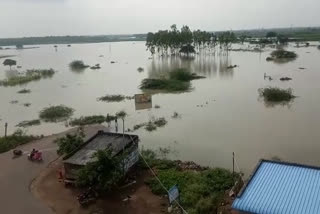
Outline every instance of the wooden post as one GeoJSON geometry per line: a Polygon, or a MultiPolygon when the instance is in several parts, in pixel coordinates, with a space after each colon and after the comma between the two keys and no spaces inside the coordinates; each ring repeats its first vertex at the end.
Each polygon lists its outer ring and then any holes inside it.
{"type": "Polygon", "coordinates": [[[233,151],[233,172],[232,170],[233,174],[234,176],[234,172],[235,158],[235,153],[233,151]]]}
{"type": "Polygon", "coordinates": [[[5,126],[5,137],[7,137],[7,129],[8,123],[6,121],[5,126]]]}

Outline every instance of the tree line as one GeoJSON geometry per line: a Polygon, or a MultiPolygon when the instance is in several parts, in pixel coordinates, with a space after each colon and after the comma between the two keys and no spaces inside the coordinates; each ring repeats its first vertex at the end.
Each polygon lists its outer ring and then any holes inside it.
{"type": "Polygon", "coordinates": [[[234,33],[229,31],[225,32],[215,33],[198,30],[192,31],[186,24],[179,30],[175,24],[170,27],[170,30],[160,30],[155,33],[150,32],[147,34],[146,43],[147,49],[153,54],[157,53],[166,54],[186,54],[195,53],[196,50],[204,49],[211,50],[215,50],[218,45],[221,50],[228,50],[233,42],[237,41],[237,37],[234,33]]]}

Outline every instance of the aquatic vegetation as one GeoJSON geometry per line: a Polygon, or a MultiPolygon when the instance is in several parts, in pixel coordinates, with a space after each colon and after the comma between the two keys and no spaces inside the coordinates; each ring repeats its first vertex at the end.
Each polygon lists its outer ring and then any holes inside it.
{"type": "Polygon", "coordinates": [[[138,67],[137,70],[139,72],[143,72],[144,70],[144,68],[140,67],[138,67]]]}
{"type": "Polygon", "coordinates": [[[297,54],[294,52],[284,50],[282,49],[278,49],[280,50],[276,50],[271,53],[271,57],[275,60],[288,59],[295,59],[297,58],[297,54]]]}
{"type": "Polygon", "coordinates": [[[157,127],[162,127],[166,125],[167,123],[166,119],[163,117],[159,118],[158,118],[153,121],[154,125],[157,127]]]}
{"type": "Polygon", "coordinates": [[[142,124],[138,124],[134,125],[133,130],[137,130],[147,125],[147,123],[140,123],[142,124]]]}
{"type": "Polygon", "coordinates": [[[26,135],[21,129],[17,129],[12,135],[8,135],[7,137],[0,137],[0,153],[2,153],[8,151],[17,147],[17,146],[25,144],[38,139],[41,137],[37,136],[31,135],[26,135]]]}
{"type": "Polygon", "coordinates": [[[126,96],[118,94],[119,95],[107,95],[100,97],[97,99],[98,101],[111,102],[120,102],[125,100],[126,99],[130,100],[134,98],[135,97],[127,96],[126,96]]]}
{"type": "Polygon", "coordinates": [[[0,86],[13,86],[25,84],[32,81],[36,81],[42,79],[40,78],[45,78],[52,77],[55,73],[56,72],[52,69],[33,69],[31,70],[27,70],[25,74],[23,75],[9,77],[8,79],[0,80],[0,86]]]}
{"type": "Polygon", "coordinates": [[[157,104],[153,107],[157,109],[161,108],[159,104],[158,106],[157,104]]]}
{"type": "Polygon", "coordinates": [[[199,76],[194,73],[189,72],[185,69],[183,68],[179,68],[174,70],[169,73],[169,79],[174,80],[182,81],[187,82],[195,79],[199,79],[204,78],[203,76],[199,76]]]}
{"type": "Polygon", "coordinates": [[[145,129],[146,130],[150,132],[153,131],[157,129],[157,127],[153,122],[149,121],[147,124],[146,122],[145,129]]]}
{"type": "Polygon", "coordinates": [[[73,119],[68,123],[72,126],[79,126],[93,124],[100,124],[106,122],[106,117],[102,115],[95,115],[91,116],[87,116],[74,119],[73,119]]]}
{"type": "Polygon", "coordinates": [[[27,107],[31,106],[31,103],[24,103],[23,106],[27,107]]]}
{"type": "Polygon", "coordinates": [[[36,75],[40,75],[42,79],[43,78],[48,78],[52,77],[55,73],[56,72],[55,70],[51,68],[52,69],[30,69],[26,71],[26,75],[29,76],[36,75]]]}
{"type": "Polygon", "coordinates": [[[16,100],[12,100],[11,102],[10,100],[10,104],[16,104],[20,101],[16,100]]]}
{"type": "Polygon", "coordinates": [[[287,81],[292,80],[292,78],[286,77],[282,77],[281,76],[280,81],[287,81]]]}
{"type": "Polygon", "coordinates": [[[74,109],[71,108],[63,105],[56,105],[58,106],[53,106],[47,107],[42,110],[41,111],[39,115],[40,119],[42,119],[46,121],[52,122],[63,121],[73,115],[74,109]]]}
{"type": "Polygon", "coordinates": [[[85,63],[81,60],[75,60],[73,61],[69,64],[69,67],[73,70],[82,70],[91,66],[84,64],[85,63]]]}
{"type": "Polygon", "coordinates": [[[99,96],[98,101],[111,102],[120,102],[124,100],[125,100],[125,96],[121,95],[106,95],[101,97],[100,98],[99,96]]]}
{"type": "Polygon", "coordinates": [[[31,126],[40,125],[41,123],[39,119],[34,119],[36,120],[23,121],[16,125],[17,127],[21,127],[23,128],[31,126]]]}
{"type": "Polygon", "coordinates": [[[293,90],[289,88],[290,89],[282,89],[275,87],[270,87],[266,88],[260,88],[259,91],[260,96],[263,97],[265,101],[270,102],[288,102],[295,98],[296,96],[293,95],[293,90]]]}
{"type": "Polygon", "coordinates": [[[162,90],[174,92],[179,91],[187,91],[190,89],[191,85],[189,82],[185,82],[181,81],[164,79],[144,79],[141,84],[140,87],[140,89],[147,90],[145,89],[152,90],[162,90]]]}
{"type": "Polygon", "coordinates": [[[191,86],[190,80],[205,78],[189,72],[185,69],[181,68],[169,72],[168,78],[156,79],[146,79],[142,80],[140,87],[140,89],[147,90],[162,90],[170,92],[186,91],[190,90],[191,86]]]}
{"type": "Polygon", "coordinates": [[[94,70],[99,69],[101,69],[100,64],[96,64],[95,66],[91,66],[90,69],[94,70]]]}
{"type": "Polygon", "coordinates": [[[31,93],[31,90],[27,89],[23,89],[21,90],[16,93],[21,93],[22,94],[27,93],[31,93]]]}

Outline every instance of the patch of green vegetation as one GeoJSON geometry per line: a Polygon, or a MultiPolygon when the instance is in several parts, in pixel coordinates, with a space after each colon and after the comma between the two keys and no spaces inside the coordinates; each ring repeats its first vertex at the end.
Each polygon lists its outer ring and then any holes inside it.
{"type": "Polygon", "coordinates": [[[23,105],[24,107],[28,107],[31,106],[31,103],[24,103],[23,105]]]}
{"type": "Polygon", "coordinates": [[[7,79],[1,80],[0,81],[0,86],[13,86],[25,84],[32,81],[36,81],[41,79],[44,78],[52,77],[55,73],[56,72],[52,69],[33,69],[31,70],[27,70],[27,73],[26,71],[25,75],[18,76],[14,76],[7,79]]]}
{"type": "Polygon", "coordinates": [[[156,104],[156,105],[153,107],[157,109],[161,108],[161,106],[156,104]]]}
{"type": "Polygon", "coordinates": [[[271,53],[272,58],[280,60],[283,59],[295,59],[297,58],[297,54],[294,52],[288,51],[281,49],[277,50],[276,50],[271,53]]]}
{"type": "Polygon", "coordinates": [[[147,124],[146,122],[145,129],[146,130],[148,131],[151,132],[157,129],[157,127],[153,122],[149,121],[147,124]]]}
{"type": "Polygon", "coordinates": [[[159,118],[153,119],[149,121],[150,122],[144,124],[145,128],[145,130],[149,131],[150,132],[156,130],[157,128],[165,126],[167,124],[167,120],[163,117],[161,117],[159,118]]]}
{"type": "Polygon", "coordinates": [[[39,119],[34,119],[36,120],[23,121],[16,125],[17,127],[21,127],[23,128],[31,126],[40,125],[41,123],[39,119]]]}
{"type": "Polygon", "coordinates": [[[73,70],[82,70],[87,68],[91,66],[84,64],[85,63],[81,60],[76,60],[72,61],[69,65],[69,67],[73,70]]]}
{"type": "Polygon", "coordinates": [[[144,70],[144,68],[140,67],[138,67],[137,70],[139,72],[143,72],[144,70]]]}
{"type": "Polygon", "coordinates": [[[6,152],[17,147],[17,146],[25,144],[37,139],[41,138],[40,137],[31,135],[26,135],[21,129],[17,129],[13,134],[6,137],[0,137],[0,153],[6,152]]]}
{"type": "Polygon", "coordinates": [[[293,95],[293,93],[292,89],[282,89],[275,87],[269,87],[267,88],[260,88],[259,91],[260,96],[264,98],[265,101],[270,102],[288,102],[295,98],[296,96],[293,95]]]}
{"type": "Polygon", "coordinates": [[[31,93],[31,90],[27,89],[23,89],[17,92],[18,93],[24,94],[27,93],[31,93]]]}
{"type": "Polygon", "coordinates": [[[147,124],[145,123],[140,123],[142,124],[138,124],[134,125],[133,130],[137,130],[145,126],[147,124]]]}
{"type": "Polygon", "coordinates": [[[80,127],[75,134],[68,134],[63,137],[56,139],[55,142],[56,143],[58,144],[58,148],[57,152],[59,155],[63,155],[63,154],[67,155],[74,151],[81,145],[84,143],[84,136],[85,136],[83,131],[80,127]]]}
{"type": "MultiPolygon", "coordinates": [[[[185,208],[188,213],[196,214],[211,213],[215,213],[224,196],[225,192],[233,187],[234,183],[234,176],[237,177],[240,175],[234,174],[226,169],[216,168],[211,168],[204,170],[197,171],[189,170],[181,170],[178,166],[176,162],[164,159],[158,159],[157,154],[152,151],[148,150],[141,152],[143,157],[156,172],[158,177],[166,188],[166,189],[170,189],[172,186],[177,185],[180,192],[180,203],[185,208]]],[[[167,195],[167,193],[159,183],[157,179],[153,177],[146,181],[154,194],[161,195],[167,195]]],[[[145,168],[145,163],[141,161],[140,165],[145,168]]]]}
{"type": "Polygon", "coordinates": [[[148,79],[148,78],[143,80],[140,86],[140,89],[147,90],[162,90],[174,92],[177,91],[186,91],[190,90],[191,86],[190,81],[196,79],[204,78],[204,77],[193,74],[187,71],[186,69],[180,68],[169,72],[169,76],[168,78],[158,79],[148,79]]]}
{"type": "Polygon", "coordinates": [[[58,106],[53,106],[47,107],[42,110],[41,111],[39,115],[40,119],[42,119],[46,121],[52,122],[63,121],[73,115],[74,109],[71,108],[63,105],[56,105],[58,106]]]}
{"type": "Polygon", "coordinates": [[[51,68],[52,69],[31,69],[27,70],[26,74],[27,76],[30,75],[28,76],[35,75],[40,75],[42,79],[43,78],[48,78],[52,77],[55,73],[56,71],[51,68]]]}
{"type": "Polygon", "coordinates": [[[68,123],[72,126],[79,126],[93,124],[100,124],[104,122],[106,122],[106,117],[102,115],[94,115],[92,116],[87,116],[74,119],[73,119],[68,123]]]}
{"type": "Polygon", "coordinates": [[[171,92],[186,91],[190,90],[191,84],[188,82],[184,82],[175,80],[161,79],[144,79],[141,84],[140,87],[140,89],[147,90],[162,90],[171,92]]]}
{"type": "Polygon", "coordinates": [[[164,117],[160,117],[162,118],[155,119],[153,122],[156,126],[157,127],[162,127],[166,125],[167,123],[166,119],[164,117]]]}
{"type": "Polygon", "coordinates": [[[111,102],[120,102],[124,100],[125,100],[126,97],[122,95],[106,95],[101,97],[100,98],[99,96],[98,101],[111,102]]]}

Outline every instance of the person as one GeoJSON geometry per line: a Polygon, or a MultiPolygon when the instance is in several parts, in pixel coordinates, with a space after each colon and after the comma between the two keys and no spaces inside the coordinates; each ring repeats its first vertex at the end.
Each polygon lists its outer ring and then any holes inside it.
{"type": "Polygon", "coordinates": [[[30,154],[30,158],[33,159],[34,155],[36,152],[37,151],[33,148],[30,154]]]}

